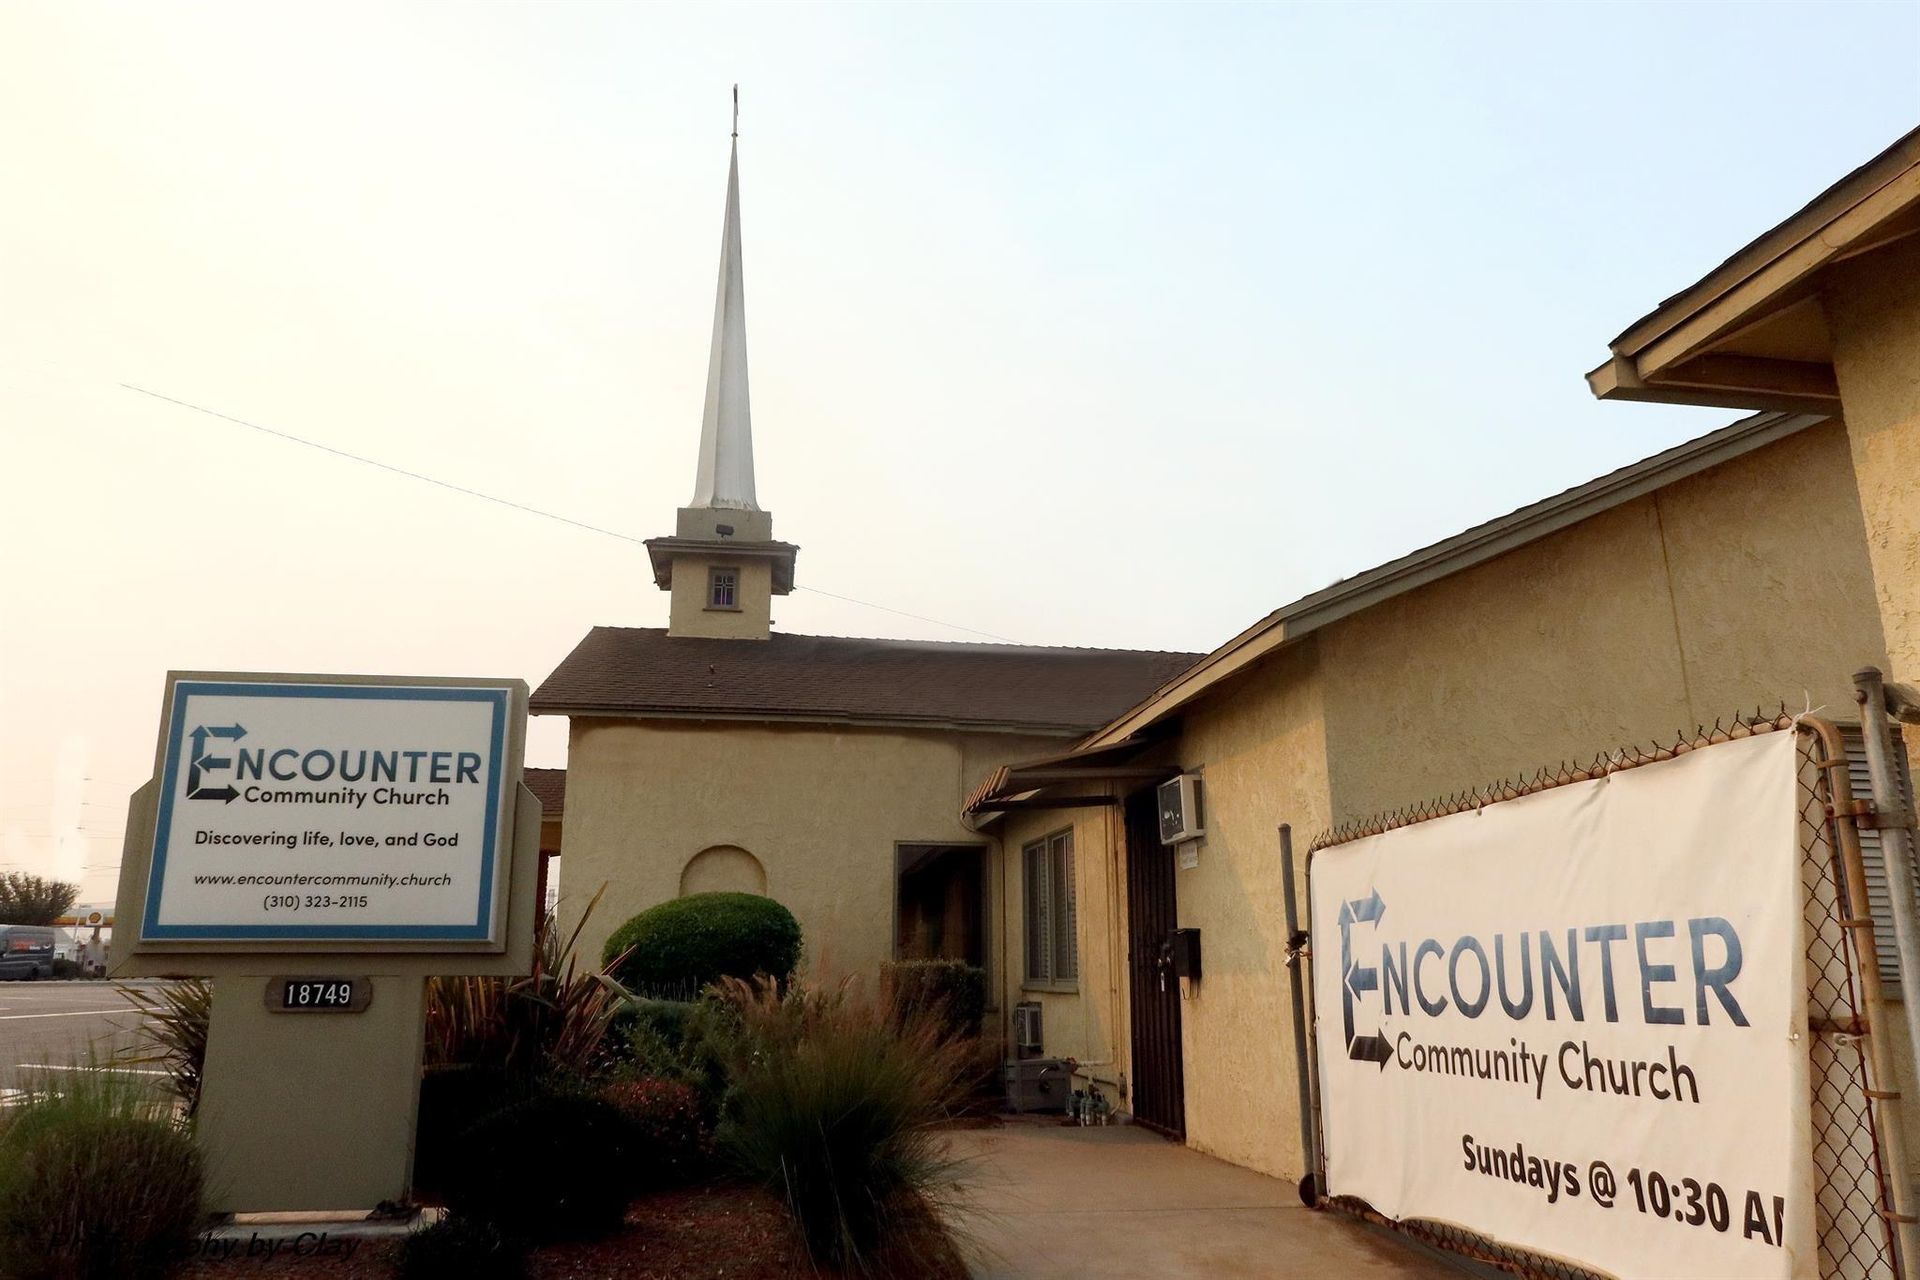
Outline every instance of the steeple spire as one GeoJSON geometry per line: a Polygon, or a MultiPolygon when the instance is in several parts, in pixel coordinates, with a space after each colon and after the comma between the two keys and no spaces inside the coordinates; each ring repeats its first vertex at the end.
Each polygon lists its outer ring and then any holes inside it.
{"type": "Polygon", "coordinates": [[[734,123],[713,331],[695,491],[690,508],[757,511],[752,450],[738,190],[738,88],[734,86],[734,123]]]}
{"type": "Polygon", "coordinates": [[[738,194],[738,91],[734,97],[734,143],[730,165],[713,333],[695,493],[691,503],[677,511],[675,535],[646,540],[656,586],[671,593],[668,634],[675,637],[764,640],[770,637],[772,598],[793,591],[796,546],[773,539],[772,515],[757,505],[752,454],[738,194]]]}

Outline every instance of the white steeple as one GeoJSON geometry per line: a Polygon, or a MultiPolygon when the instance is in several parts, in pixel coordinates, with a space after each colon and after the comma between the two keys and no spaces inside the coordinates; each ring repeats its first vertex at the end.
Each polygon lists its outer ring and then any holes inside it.
{"type": "Polygon", "coordinates": [[[727,190],[714,323],[695,490],[690,508],[760,511],[756,501],[752,450],[739,209],[737,140],[738,94],[735,86],[735,124],[727,190]]]}

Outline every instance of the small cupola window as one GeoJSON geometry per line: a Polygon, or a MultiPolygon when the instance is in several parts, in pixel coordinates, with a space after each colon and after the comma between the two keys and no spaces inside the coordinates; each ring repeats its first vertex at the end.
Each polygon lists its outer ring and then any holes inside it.
{"type": "Polygon", "coordinates": [[[738,600],[738,569],[714,567],[709,570],[708,608],[722,610],[736,610],[740,607],[738,600]]]}

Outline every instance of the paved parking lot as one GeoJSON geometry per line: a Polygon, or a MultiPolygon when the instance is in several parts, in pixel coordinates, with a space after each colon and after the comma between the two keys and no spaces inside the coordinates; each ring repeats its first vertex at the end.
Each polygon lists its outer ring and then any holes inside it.
{"type": "Polygon", "coordinates": [[[1061,1280],[1091,1276],[1120,1280],[1205,1280],[1346,1277],[1460,1280],[1462,1268],[1347,1217],[1305,1209],[1292,1185],[1204,1155],[1135,1127],[1080,1128],[1027,1121],[950,1135],[953,1152],[968,1159],[972,1206],[960,1225],[975,1254],[974,1273],[978,1280],[1061,1280]]]}
{"type": "MultiPolygon", "coordinates": [[[[22,1074],[48,1065],[57,1068],[86,1063],[90,1049],[98,1062],[136,1045],[140,1014],[113,983],[103,981],[0,982],[0,1089],[17,1088],[22,1074]]],[[[127,985],[149,987],[158,983],[138,982],[127,985]]]]}

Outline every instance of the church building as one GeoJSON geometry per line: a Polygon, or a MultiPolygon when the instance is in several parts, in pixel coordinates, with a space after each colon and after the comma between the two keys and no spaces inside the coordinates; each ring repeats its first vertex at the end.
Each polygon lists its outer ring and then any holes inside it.
{"type": "MultiPolygon", "coordinates": [[[[1920,342],[1920,141],[1912,134],[1723,267],[1745,283],[1712,278],[1615,341],[1615,359],[1593,376],[1601,395],[1758,409],[1702,436],[1282,605],[1206,655],[794,636],[773,629],[772,599],[793,589],[797,548],[777,540],[753,490],[736,167],[731,177],[696,487],[672,534],[648,543],[656,584],[672,596],[667,628],[596,627],[533,695],[532,710],[571,719],[561,860],[574,909],[604,883],[607,899],[584,935],[593,948],[635,911],[681,894],[724,888],[770,894],[800,918],[811,975],[871,974],[888,957],[957,956],[989,969],[995,1032],[1030,1039],[1134,1119],[1227,1160],[1293,1179],[1308,1165],[1300,1127],[1301,1066],[1290,1033],[1288,890],[1306,900],[1303,858],[1288,885],[1282,827],[1306,845],[1328,829],[1547,767],[1675,737],[1756,708],[1851,713],[1853,671],[1874,664],[1912,679],[1919,651],[1919,410],[1911,356],[1920,342]],[[1178,774],[1197,829],[1170,839],[1153,789],[1178,774]],[[1680,337],[1648,338],[1664,324],[1707,353],[1676,364],[1680,337]]],[[[1287,484],[1349,484],[1364,512],[1364,464],[1345,474],[1273,478],[1276,502],[1287,484]]]]}
{"type": "Polygon", "coordinates": [[[793,591],[798,547],[775,539],[772,517],[756,500],[749,393],[736,142],[728,179],[717,298],[693,499],[678,511],[673,533],[647,542],[655,585],[671,597],[667,628],[596,626],[533,694],[532,712],[569,717],[560,914],[568,919],[604,884],[606,893],[581,937],[591,955],[625,919],[666,899],[715,889],[766,893],[793,911],[804,930],[804,969],[818,979],[874,974],[889,957],[953,957],[988,968],[996,984],[1024,979],[1022,965],[1009,977],[1009,874],[1049,895],[1046,985],[1070,992],[1077,972],[1072,840],[1058,837],[1009,873],[1007,858],[1022,856],[962,820],[967,789],[996,764],[1059,753],[1179,673],[1198,655],[797,635],[774,629],[774,599],[793,591]]]}

